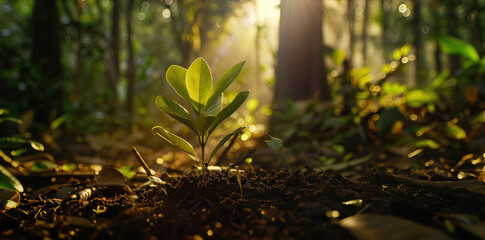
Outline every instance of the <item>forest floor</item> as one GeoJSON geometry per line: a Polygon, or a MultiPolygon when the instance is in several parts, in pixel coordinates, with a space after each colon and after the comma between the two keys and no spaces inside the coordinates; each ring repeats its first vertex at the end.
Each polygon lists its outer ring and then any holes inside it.
{"type": "Polygon", "coordinates": [[[483,181],[450,181],[430,172],[418,175],[403,171],[399,173],[390,174],[375,169],[361,171],[351,179],[335,173],[317,172],[304,168],[296,170],[265,170],[247,171],[239,174],[229,171],[213,171],[203,174],[192,172],[174,177],[165,173],[158,176],[167,183],[156,187],[138,187],[145,179],[135,177],[129,185],[115,184],[93,187],[92,180],[89,176],[81,177],[58,177],[56,186],[51,184],[51,178],[32,177],[21,179],[26,187],[45,185],[40,195],[33,197],[23,197],[18,207],[0,213],[1,239],[412,239],[484,239],[485,199],[483,181]],[[71,194],[84,188],[91,189],[90,194],[71,194]]]}

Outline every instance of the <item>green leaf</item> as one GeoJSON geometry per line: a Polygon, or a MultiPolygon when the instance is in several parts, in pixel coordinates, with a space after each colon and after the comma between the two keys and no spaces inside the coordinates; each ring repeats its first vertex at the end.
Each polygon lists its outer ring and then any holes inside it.
{"type": "Polygon", "coordinates": [[[332,59],[333,59],[335,66],[339,66],[345,59],[345,51],[341,49],[337,49],[339,50],[334,51],[332,55],[332,59]]]}
{"type": "Polygon", "coordinates": [[[122,166],[119,170],[129,181],[135,174],[134,167],[132,166],[122,166]]]}
{"type": "Polygon", "coordinates": [[[5,168],[1,165],[0,166],[0,187],[3,188],[14,190],[21,192],[25,191],[22,185],[17,178],[16,178],[5,168]]]}
{"type": "Polygon", "coordinates": [[[186,78],[186,84],[187,90],[191,100],[196,103],[196,112],[201,113],[205,106],[210,94],[212,86],[212,75],[208,65],[204,59],[199,57],[193,62],[187,71],[186,78]]]}
{"type": "Polygon", "coordinates": [[[73,171],[77,169],[77,164],[73,163],[67,163],[69,164],[65,164],[61,166],[61,169],[64,171],[68,172],[73,171]]]}
{"type": "Polygon", "coordinates": [[[459,126],[451,122],[447,122],[446,127],[446,133],[450,136],[456,139],[465,139],[466,137],[466,133],[464,129],[463,129],[459,126]]]}
{"type": "Polygon", "coordinates": [[[481,112],[474,117],[473,116],[472,123],[472,124],[483,123],[485,123],[485,110],[481,112]]]}
{"type": "Polygon", "coordinates": [[[202,116],[200,117],[195,117],[192,121],[193,125],[196,130],[196,134],[197,134],[200,136],[204,136],[204,135],[207,131],[207,130],[211,125],[216,118],[215,116],[202,116]]]}
{"type": "Polygon", "coordinates": [[[190,119],[191,118],[189,112],[184,108],[175,102],[167,98],[162,96],[158,96],[156,99],[156,104],[160,110],[164,111],[165,112],[171,116],[172,115],[176,115],[183,118],[190,119]]]}
{"type": "Polygon", "coordinates": [[[67,121],[70,117],[68,114],[65,114],[57,118],[53,121],[52,122],[50,125],[50,129],[52,130],[56,130],[61,124],[67,121]]]}
{"type": "Polygon", "coordinates": [[[7,121],[5,122],[11,122],[16,123],[20,125],[23,124],[21,120],[13,117],[4,117],[0,118],[0,123],[7,121]]]}
{"type": "Polygon", "coordinates": [[[237,109],[238,110],[248,97],[250,93],[249,89],[248,91],[244,91],[239,93],[229,105],[228,105],[216,115],[216,118],[213,123],[209,130],[209,136],[219,124],[234,113],[237,109]]]}
{"type": "Polygon", "coordinates": [[[4,137],[0,138],[0,148],[14,148],[19,147],[24,144],[29,143],[29,141],[24,139],[13,137],[4,137]]]}
{"type": "Polygon", "coordinates": [[[342,155],[343,154],[345,150],[344,146],[336,144],[334,144],[333,146],[332,144],[332,149],[340,155],[342,155]]]}
{"type": "Polygon", "coordinates": [[[394,83],[386,82],[382,85],[383,92],[392,94],[397,96],[405,92],[407,88],[405,85],[402,85],[398,83],[394,83]]]}
{"type": "Polygon", "coordinates": [[[211,89],[209,98],[206,105],[207,107],[211,107],[217,100],[220,96],[235,79],[236,79],[246,62],[247,61],[243,61],[235,65],[225,72],[221,78],[217,81],[212,89],[211,89]]]}
{"type": "Polygon", "coordinates": [[[440,36],[438,39],[438,43],[440,47],[440,48],[444,53],[452,55],[458,55],[466,58],[470,60],[475,63],[477,63],[480,59],[478,54],[475,48],[471,45],[459,39],[449,36],[440,36]]]}
{"type": "Polygon", "coordinates": [[[269,135],[270,139],[271,140],[265,140],[265,141],[270,148],[274,150],[279,152],[283,152],[283,148],[284,144],[282,140],[280,139],[269,135]]]}
{"type": "Polygon", "coordinates": [[[414,146],[419,147],[427,147],[431,149],[437,149],[441,146],[433,140],[431,139],[418,139],[413,142],[413,144],[414,146]]]}
{"type": "Polygon", "coordinates": [[[24,144],[30,144],[33,149],[39,151],[44,151],[44,147],[41,143],[31,140],[24,139],[20,138],[12,137],[2,137],[4,138],[0,138],[0,148],[16,148],[21,146],[24,144]]]}
{"type": "Polygon", "coordinates": [[[433,81],[430,86],[433,89],[435,89],[441,86],[446,78],[450,73],[449,69],[446,69],[440,73],[433,81]]]}
{"type": "Polygon", "coordinates": [[[222,104],[223,94],[221,94],[215,103],[211,106],[210,107],[207,111],[207,115],[214,115],[214,116],[218,114],[222,109],[222,104]]]}
{"type": "Polygon", "coordinates": [[[189,154],[194,160],[198,161],[198,159],[195,153],[195,151],[191,144],[182,138],[174,134],[169,132],[160,126],[156,126],[152,128],[152,131],[157,135],[161,137],[174,146],[175,146],[189,154]]]}
{"type": "Polygon", "coordinates": [[[39,151],[44,151],[44,147],[43,144],[40,143],[35,141],[29,140],[31,146],[34,150],[39,151]]]}
{"type": "Polygon", "coordinates": [[[166,73],[166,78],[168,82],[177,93],[180,96],[184,99],[189,103],[191,102],[190,99],[187,89],[185,79],[186,81],[186,77],[187,69],[184,68],[176,65],[171,65],[168,69],[166,73]]]}
{"type": "Polygon", "coordinates": [[[182,123],[188,127],[196,133],[197,133],[197,129],[194,126],[188,111],[178,104],[169,99],[162,96],[158,96],[156,99],[156,104],[159,109],[166,113],[171,117],[182,123]]]}
{"type": "Polygon", "coordinates": [[[412,107],[420,107],[429,103],[431,103],[435,102],[439,99],[438,95],[435,91],[431,90],[421,89],[416,89],[409,91],[406,96],[407,104],[412,107]]]}
{"type": "Polygon", "coordinates": [[[36,161],[33,166],[32,165],[31,171],[41,171],[55,169],[57,166],[57,164],[53,162],[46,160],[42,161],[36,161]]]}
{"type": "Polygon", "coordinates": [[[240,132],[247,127],[240,127],[231,133],[227,135],[219,141],[218,145],[215,147],[211,153],[210,157],[209,157],[208,161],[209,163],[212,158],[217,152],[231,137],[240,132]]]}

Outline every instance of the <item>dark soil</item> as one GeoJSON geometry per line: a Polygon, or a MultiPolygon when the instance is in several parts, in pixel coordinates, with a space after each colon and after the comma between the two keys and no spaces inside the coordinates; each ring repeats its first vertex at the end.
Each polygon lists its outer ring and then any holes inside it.
{"type": "MultiPolygon", "coordinates": [[[[345,178],[337,174],[297,170],[291,171],[261,171],[249,172],[241,175],[242,195],[237,176],[233,173],[221,172],[213,172],[203,175],[193,173],[179,178],[160,177],[170,183],[165,186],[166,194],[159,188],[153,187],[144,188],[131,193],[124,187],[112,187],[94,191],[90,197],[81,196],[76,199],[68,197],[63,200],[55,198],[62,191],[77,189],[81,189],[85,184],[81,182],[72,182],[51,190],[36,198],[24,198],[18,208],[4,212],[0,216],[1,239],[207,239],[355,239],[348,231],[338,225],[338,220],[357,214],[376,213],[400,217],[447,233],[447,228],[439,216],[449,213],[471,214],[483,221],[485,217],[485,196],[463,189],[452,189],[414,185],[389,175],[374,173],[363,174],[358,181],[345,178]],[[362,199],[362,206],[346,205],[341,203],[356,199],[362,199]]],[[[457,231],[451,236],[464,239],[475,239],[472,235],[462,231],[457,231]]]]}

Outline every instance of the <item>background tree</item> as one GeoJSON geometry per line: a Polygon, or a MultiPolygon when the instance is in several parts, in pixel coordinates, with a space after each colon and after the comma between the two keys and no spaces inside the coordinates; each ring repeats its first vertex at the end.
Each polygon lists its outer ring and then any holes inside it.
{"type": "Polygon", "coordinates": [[[56,0],[36,0],[34,4],[32,15],[32,40],[31,61],[36,67],[38,73],[36,81],[39,86],[44,90],[41,94],[34,96],[31,103],[34,109],[36,109],[35,117],[36,121],[47,124],[55,118],[62,110],[62,98],[64,94],[62,88],[59,84],[60,78],[62,71],[61,60],[61,52],[59,34],[60,28],[58,8],[56,0]]]}
{"type": "Polygon", "coordinates": [[[280,6],[281,10],[280,21],[278,58],[276,73],[275,94],[274,96],[275,100],[286,99],[300,100],[309,99],[318,94],[321,100],[330,100],[330,93],[325,74],[322,25],[323,18],[323,6],[322,1],[300,1],[282,0],[280,6]]]}

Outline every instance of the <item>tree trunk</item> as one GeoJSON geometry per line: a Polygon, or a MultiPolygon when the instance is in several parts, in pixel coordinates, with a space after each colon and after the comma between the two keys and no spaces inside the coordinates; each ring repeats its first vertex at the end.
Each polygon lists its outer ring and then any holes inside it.
{"type": "Polygon", "coordinates": [[[128,0],[127,9],[126,21],[127,35],[128,61],[127,68],[127,79],[128,83],[127,86],[127,90],[126,109],[129,115],[130,122],[131,122],[133,113],[133,104],[134,92],[136,76],[136,70],[134,53],[132,35],[132,14],[134,6],[134,0],[128,0]]]}
{"type": "Polygon", "coordinates": [[[412,22],[414,39],[413,46],[414,44],[416,58],[415,62],[416,68],[415,76],[415,80],[418,85],[423,84],[426,78],[426,63],[424,51],[424,46],[422,30],[421,4],[421,0],[413,0],[413,4],[414,14],[412,22]]]}
{"type": "MultiPolygon", "coordinates": [[[[43,94],[37,95],[32,95],[31,103],[29,105],[35,109],[35,122],[43,123],[48,125],[55,117],[62,113],[62,103],[64,96],[64,91],[62,87],[58,87],[53,91],[52,86],[57,86],[62,73],[60,39],[59,37],[60,27],[58,8],[55,0],[36,0],[34,4],[32,15],[32,37],[31,62],[38,68],[40,77],[35,81],[39,81],[38,86],[38,90],[43,94]]],[[[33,134],[37,134],[36,129],[33,134]]]]}
{"type": "Polygon", "coordinates": [[[112,15],[112,21],[111,36],[110,40],[111,44],[110,49],[109,65],[108,67],[109,69],[110,85],[112,89],[115,103],[118,103],[119,99],[117,91],[117,87],[119,76],[119,50],[120,46],[119,42],[119,35],[120,29],[119,25],[120,17],[120,4],[121,6],[120,0],[113,0],[112,15]]]}
{"type": "Polygon", "coordinates": [[[370,2],[368,1],[364,1],[365,6],[364,7],[364,12],[363,27],[362,36],[363,50],[362,48],[363,62],[364,66],[366,65],[367,55],[367,47],[368,40],[367,42],[368,36],[368,28],[369,10],[369,6],[370,2]]]}
{"type": "Polygon", "coordinates": [[[472,19],[471,28],[471,38],[474,46],[479,52],[479,53],[483,52],[484,47],[483,44],[484,43],[483,32],[481,31],[482,27],[481,17],[480,17],[482,10],[480,5],[478,1],[476,0],[472,0],[469,7],[470,16],[474,16],[474,19],[472,19]]]}
{"type": "Polygon", "coordinates": [[[326,79],[324,61],[323,35],[322,31],[323,11],[323,6],[322,1],[318,0],[314,1],[304,1],[282,0],[280,5],[281,9],[279,36],[279,49],[276,73],[275,95],[274,100],[288,99],[299,100],[309,99],[318,94],[321,100],[330,100],[330,93],[326,79]]]}
{"type": "Polygon", "coordinates": [[[347,0],[347,14],[346,12],[347,17],[347,21],[349,33],[349,49],[348,56],[351,64],[352,64],[353,58],[353,51],[355,42],[354,25],[354,1],[352,0],[347,0]]]}
{"type": "Polygon", "coordinates": [[[56,2],[56,0],[36,0],[33,8],[32,31],[32,52],[31,58],[33,63],[38,65],[43,77],[52,78],[58,77],[62,72],[60,57],[61,56],[59,35],[60,27],[58,9],[56,2]]]}
{"type": "MultiPolygon", "coordinates": [[[[458,25],[457,27],[456,21],[457,23],[458,18],[456,14],[456,10],[457,4],[452,0],[451,0],[447,2],[446,7],[447,7],[446,12],[447,33],[452,36],[455,37],[459,38],[457,31],[458,25]]],[[[460,68],[460,60],[458,56],[454,55],[449,55],[448,58],[448,62],[449,68],[452,73],[456,73],[460,68]]]]}
{"type": "Polygon", "coordinates": [[[382,52],[384,60],[384,62],[387,62],[388,60],[389,54],[387,49],[388,49],[389,42],[388,39],[388,20],[389,22],[388,16],[388,12],[386,9],[387,3],[388,5],[387,0],[381,0],[380,5],[381,5],[382,17],[381,21],[382,27],[382,52]]]}

